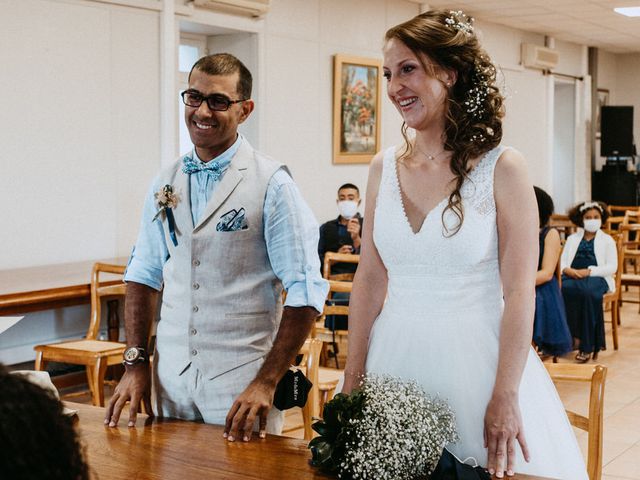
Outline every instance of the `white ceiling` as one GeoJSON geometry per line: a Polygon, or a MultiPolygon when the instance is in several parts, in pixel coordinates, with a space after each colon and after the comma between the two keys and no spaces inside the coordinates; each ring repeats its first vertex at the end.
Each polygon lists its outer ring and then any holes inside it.
{"type": "Polygon", "coordinates": [[[548,35],[557,39],[601,48],[614,53],[623,53],[640,52],[640,17],[627,17],[614,12],[613,7],[640,6],[640,0],[465,0],[460,1],[450,0],[425,0],[426,4],[433,8],[459,9],[477,19],[504,25],[522,30],[548,35]]]}

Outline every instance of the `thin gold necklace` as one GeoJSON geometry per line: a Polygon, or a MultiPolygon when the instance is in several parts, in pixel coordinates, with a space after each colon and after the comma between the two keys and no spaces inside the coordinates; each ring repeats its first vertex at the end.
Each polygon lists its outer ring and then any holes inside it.
{"type": "Polygon", "coordinates": [[[428,154],[423,151],[415,144],[415,148],[429,160],[432,161],[439,157],[441,155],[446,152],[446,148],[444,148],[438,153],[434,155],[428,154]]]}

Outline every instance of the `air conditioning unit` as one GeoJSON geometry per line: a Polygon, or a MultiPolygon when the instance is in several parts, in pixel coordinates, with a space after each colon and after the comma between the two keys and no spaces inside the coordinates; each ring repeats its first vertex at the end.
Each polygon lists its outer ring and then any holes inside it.
{"type": "Polygon", "coordinates": [[[522,65],[529,68],[533,68],[545,70],[551,70],[556,67],[559,61],[559,53],[553,49],[532,44],[523,43],[521,46],[521,61],[522,65]]]}
{"type": "Polygon", "coordinates": [[[250,15],[256,17],[262,16],[268,12],[271,4],[271,0],[192,0],[194,6],[223,12],[250,15]]]}

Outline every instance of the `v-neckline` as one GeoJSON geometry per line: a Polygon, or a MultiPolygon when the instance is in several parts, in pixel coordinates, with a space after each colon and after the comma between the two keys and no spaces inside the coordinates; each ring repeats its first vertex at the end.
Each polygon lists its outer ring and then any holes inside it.
{"type": "MultiPolygon", "coordinates": [[[[410,199],[404,193],[401,185],[398,164],[394,151],[394,171],[401,209],[406,224],[413,236],[417,236],[422,232],[427,220],[433,212],[440,208],[449,198],[450,194],[441,199],[438,203],[427,212],[420,223],[418,231],[416,231],[411,223],[407,214],[404,198],[410,199]]],[[[493,150],[493,149],[485,153],[478,162],[471,170],[465,180],[465,183],[485,160],[493,150]]]]}

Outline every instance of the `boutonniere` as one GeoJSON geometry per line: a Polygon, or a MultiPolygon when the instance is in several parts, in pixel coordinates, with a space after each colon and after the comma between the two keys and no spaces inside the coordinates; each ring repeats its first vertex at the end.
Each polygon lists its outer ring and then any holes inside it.
{"type": "Polygon", "coordinates": [[[159,191],[154,194],[157,204],[159,208],[152,220],[154,222],[163,211],[167,218],[170,236],[174,246],[177,246],[177,238],[175,232],[175,220],[173,214],[172,209],[176,207],[179,200],[179,197],[170,184],[165,184],[159,191]]]}

